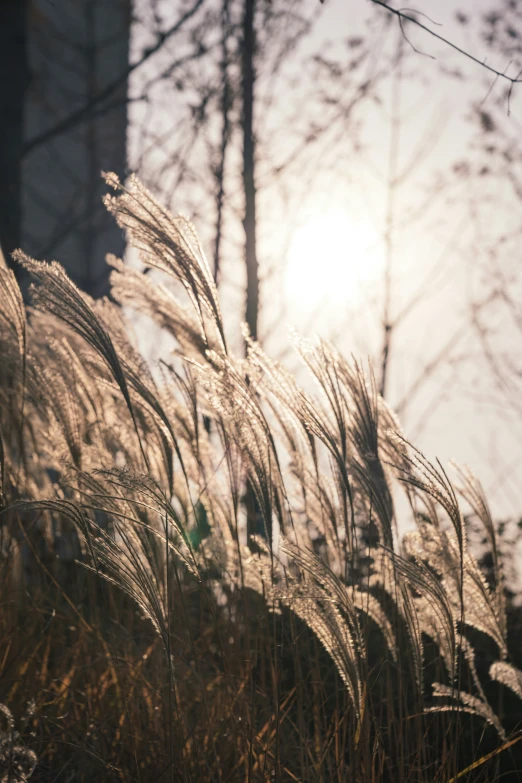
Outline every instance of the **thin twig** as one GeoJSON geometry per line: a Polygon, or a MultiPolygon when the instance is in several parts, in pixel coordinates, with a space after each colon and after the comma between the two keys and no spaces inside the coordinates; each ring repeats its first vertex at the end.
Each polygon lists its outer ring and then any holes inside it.
{"type": "Polygon", "coordinates": [[[507,73],[498,70],[487,64],[485,60],[481,60],[430,28],[414,17],[406,13],[402,10],[390,7],[384,0],[369,0],[374,4],[383,7],[390,13],[394,14],[398,18],[402,28],[402,24],[405,20],[411,22],[428,33],[433,37],[440,41],[471,61],[479,65],[499,78],[507,80],[511,85],[508,97],[508,102],[511,95],[512,89],[514,85],[522,82],[522,70],[514,77],[508,76],[507,73]]]}

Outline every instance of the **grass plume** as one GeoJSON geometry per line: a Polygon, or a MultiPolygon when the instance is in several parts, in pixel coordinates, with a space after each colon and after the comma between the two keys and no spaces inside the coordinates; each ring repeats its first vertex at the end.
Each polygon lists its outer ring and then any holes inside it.
{"type": "MultiPolygon", "coordinates": [[[[15,255],[34,280],[28,318],[12,272],[0,266],[0,479],[1,525],[0,698],[14,711],[35,699],[24,737],[16,739],[17,753],[28,761],[24,779],[50,780],[67,771],[76,779],[214,781],[443,781],[472,769],[476,781],[517,772],[515,735],[522,696],[521,661],[510,654],[508,606],[498,534],[481,487],[468,471],[459,471],[455,485],[441,465],[431,463],[403,437],[395,415],[377,393],[373,376],[325,343],[296,343],[297,354],[315,380],[316,395],[300,388],[291,374],[248,338],[247,358],[233,356],[228,349],[217,291],[193,227],[183,218],[170,216],[134,177],[126,188],[111,174],[106,179],[116,192],[105,203],[140,252],[144,265],[164,275],[160,283],[112,258],[113,300],[147,314],[174,339],[173,355],[152,369],[138,353],[116,303],[91,301],[72,284],[61,267],[15,255]],[[486,574],[476,556],[469,518],[481,524],[494,567],[486,574]],[[397,512],[396,494],[404,491],[416,529],[403,536],[397,512]],[[247,516],[255,514],[258,530],[247,532],[247,516]],[[256,506],[247,510],[250,489],[256,506]]],[[[11,713],[4,707],[9,729],[0,736],[0,756],[14,736],[11,713]]]]}

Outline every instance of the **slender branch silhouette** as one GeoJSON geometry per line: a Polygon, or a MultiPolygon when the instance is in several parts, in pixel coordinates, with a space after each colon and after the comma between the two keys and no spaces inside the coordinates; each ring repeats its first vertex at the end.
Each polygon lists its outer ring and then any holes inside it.
{"type": "Polygon", "coordinates": [[[481,60],[448,39],[441,35],[413,16],[400,9],[393,8],[388,3],[383,0],[369,0],[374,4],[382,7],[398,18],[401,28],[404,21],[408,21],[420,28],[436,39],[453,49],[466,58],[479,65],[497,77],[504,79],[511,84],[508,95],[508,114],[511,95],[514,85],[522,82],[522,71],[519,71],[515,77],[509,76],[505,71],[501,71],[487,64],[485,60],[481,60]]]}

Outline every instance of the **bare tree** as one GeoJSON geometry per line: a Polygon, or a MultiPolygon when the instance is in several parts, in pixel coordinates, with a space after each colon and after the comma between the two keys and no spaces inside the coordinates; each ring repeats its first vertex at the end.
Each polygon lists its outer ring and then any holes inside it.
{"type": "Polygon", "coordinates": [[[245,234],[245,259],[247,278],[246,301],[246,322],[252,339],[257,340],[258,333],[259,290],[259,270],[257,256],[256,221],[255,151],[254,128],[255,50],[256,45],[255,22],[256,0],[244,0],[242,52],[242,122],[243,144],[243,180],[245,207],[243,222],[245,234]]]}
{"type": "Polygon", "coordinates": [[[225,192],[225,171],[228,149],[231,136],[231,123],[230,114],[232,106],[233,98],[229,72],[229,42],[231,31],[231,26],[229,8],[230,0],[223,0],[221,15],[222,30],[221,35],[221,79],[222,83],[220,104],[222,125],[221,134],[221,141],[218,154],[218,160],[215,171],[216,185],[216,219],[214,249],[214,279],[217,286],[219,282],[221,260],[221,245],[223,226],[223,219],[225,192]]]}
{"type": "MultiPolygon", "coordinates": [[[[509,102],[514,86],[522,82],[522,70],[517,71],[514,75],[508,75],[508,67],[501,71],[486,62],[486,58],[480,59],[436,31],[428,24],[434,24],[426,15],[413,9],[394,8],[385,0],[370,0],[374,5],[379,6],[395,17],[406,39],[405,26],[407,22],[417,27],[439,42],[452,49],[464,58],[474,63],[497,79],[507,82],[509,86],[507,94],[507,108],[509,113],[509,102]]],[[[507,11],[515,12],[519,9],[517,0],[503,0],[502,4],[507,11]]],[[[490,14],[495,23],[504,16],[496,7],[490,14]]],[[[466,19],[466,14],[457,11],[457,16],[466,19]]],[[[415,48],[411,42],[409,42],[413,49],[420,54],[421,52],[415,48]]]]}
{"type": "MultiPolygon", "coordinates": [[[[520,349],[522,330],[522,276],[520,272],[520,243],[522,235],[520,212],[522,201],[522,147],[520,143],[520,124],[515,111],[508,116],[505,105],[512,107],[518,96],[504,80],[497,77],[483,80],[483,99],[469,107],[468,118],[474,134],[466,156],[457,162],[454,168],[455,175],[470,184],[467,190],[467,207],[470,225],[473,231],[469,263],[473,265],[474,273],[469,293],[469,308],[470,322],[478,343],[477,360],[486,370],[474,378],[473,391],[475,402],[482,404],[486,401],[493,410],[498,431],[504,433],[515,446],[515,453],[507,452],[494,460],[495,492],[501,485],[503,494],[516,489],[520,478],[519,455],[522,432],[520,424],[522,363],[520,349]]],[[[518,74],[522,68],[521,4],[515,0],[505,0],[482,14],[478,25],[464,13],[456,15],[460,24],[477,28],[491,58],[502,56],[508,64],[506,73],[518,74]]]]}
{"type": "Polygon", "coordinates": [[[383,305],[383,341],[380,386],[380,394],[385,398],[387,387],[387,375],[394,325],[391,312],[392,304],[393,252],[394,228],[398,179],[400,133],[400,106],[402,73],[403,43],[401,38],[398,48],[391,89],[391,109],[388,172],[387,179],[387,198],[384,239],[385,243],[385,255],[383,305]]]}

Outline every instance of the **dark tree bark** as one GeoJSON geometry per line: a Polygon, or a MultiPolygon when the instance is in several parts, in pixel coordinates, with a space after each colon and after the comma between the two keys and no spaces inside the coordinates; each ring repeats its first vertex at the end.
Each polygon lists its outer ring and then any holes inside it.
{"type": "Polygon", "coordinates": [[[0,72],[1,76],[0,93],[0,244],[7,262],[10,263],[10,254],[21,245],[21,183],[19,162],[23,146],[24,102],[28,78],[26,37],[28,0],[3,0],[0,4],[0,72]]]}
{"type": "MultiPolygon", "coordinates": [[[[242,120],[243,142],[243,182],[245,210],[243,223],[245,234],[245,256],[247,281],[246,292],[246,314],[245,319],[252,339],[258,340],[259,283],[256,238],[256,199],[255,176],[255,143],[253,126],[254,110],[255,64],[255,18],[256,0],[244,0],[242,55],[242,120]]],[[[247,529],[247,538],[250,544],[252,535],[268,535],[271,539],[271,531],[265,531],[259,506],[251,482],[248,480],[246,495],[247,529]]]]}
{"type": "Polygon", "coordinates": [[[255,143],[253,126],[255,73],[255,16],[256,0],[245,0],[243,22],[242,81],[242,94],[243,104],[242,119],[243,141],[243,181],[245,204],[244,222],[245,238],[245,257],[247,277],[246,308],[246,320],[252,339],[258,339],[259,282],[256,237],[256,199],[255,176],[255,143]]]}

